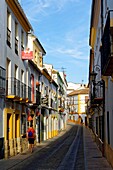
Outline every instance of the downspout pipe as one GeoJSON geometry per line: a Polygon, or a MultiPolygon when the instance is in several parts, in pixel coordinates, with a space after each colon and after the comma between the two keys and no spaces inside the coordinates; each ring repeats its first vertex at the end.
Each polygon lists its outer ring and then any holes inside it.
{"type": "Polygon", "coordinates": [[[103,80],[102,79],[103,83],[103,118],[102,122],[103,120],[102,125],[103,123],[102,130],[102,134],[103,132],[102,139],[103,143],[102,152],[103,156],[105,156],[105,81],[103,80]]]}
{"type": "MultiPolygon", "coordinates": [[[[105,154],[105,81],[103,80],[102,79],[103,83],[103,113],[102,126],[102,140],[103,142],[102,151],[103,157],[105,154]]],[[[103,12],[103,0],[101,0],[101,40],[102,42],[103,32],[104,25],[103,12]]],[[[101,54],[101,63],[102,61],[102,52],[101,54]]]]}

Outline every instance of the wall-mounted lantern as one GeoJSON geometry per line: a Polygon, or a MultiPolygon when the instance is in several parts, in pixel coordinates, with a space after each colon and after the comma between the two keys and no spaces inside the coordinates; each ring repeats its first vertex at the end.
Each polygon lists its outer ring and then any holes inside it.
{"type": "Polygon", "coordinates": [[[90,74],[90,79],[92,82],[96,82],[95,81],[97,74],[97,72],[96,74],[93,70],[90,74]]]}

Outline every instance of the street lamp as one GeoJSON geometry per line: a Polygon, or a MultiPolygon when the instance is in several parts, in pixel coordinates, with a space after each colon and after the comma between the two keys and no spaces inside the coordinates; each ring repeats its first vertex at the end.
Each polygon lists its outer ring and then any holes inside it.
{"type": "Polygon", "coordinates": [[[95,93],[96,87],[95,89],[96,84],[95,79],[96,81],[97,72],[96,74],[93,70],[90,74],[90,80],[92,81],[93,85],[93,96],[91,97],[95,98],[95,93]]]}
{"type": "Polygon", "coordinates": [[[95,81],[97,74],[97,72],[96,74],[93,70],[90,74],[90,79],[92,82],[96,82],[95,81]]]}

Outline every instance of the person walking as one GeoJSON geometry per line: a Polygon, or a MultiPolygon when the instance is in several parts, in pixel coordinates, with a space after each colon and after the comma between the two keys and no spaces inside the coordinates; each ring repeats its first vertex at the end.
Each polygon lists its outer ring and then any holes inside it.
{"type": "Polygon", "coordinates": [[[35,130],[31,124],[27,131],[27,137],[29,144],[29,149],[32,154],[33,151],[34,144],[35,136],[35,130]]]}

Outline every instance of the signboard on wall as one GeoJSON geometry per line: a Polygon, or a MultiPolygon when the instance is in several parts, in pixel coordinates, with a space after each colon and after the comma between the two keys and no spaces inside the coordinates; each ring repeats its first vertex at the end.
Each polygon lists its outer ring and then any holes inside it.
{"type": "Polygon", "coordinates": [[[32,60],[33,58],[33,51],[30,51],[29,47],[28,49],[25,50],[27,51],[22,51],[21,54],[21,58],[24,60],[32,60]]]}

